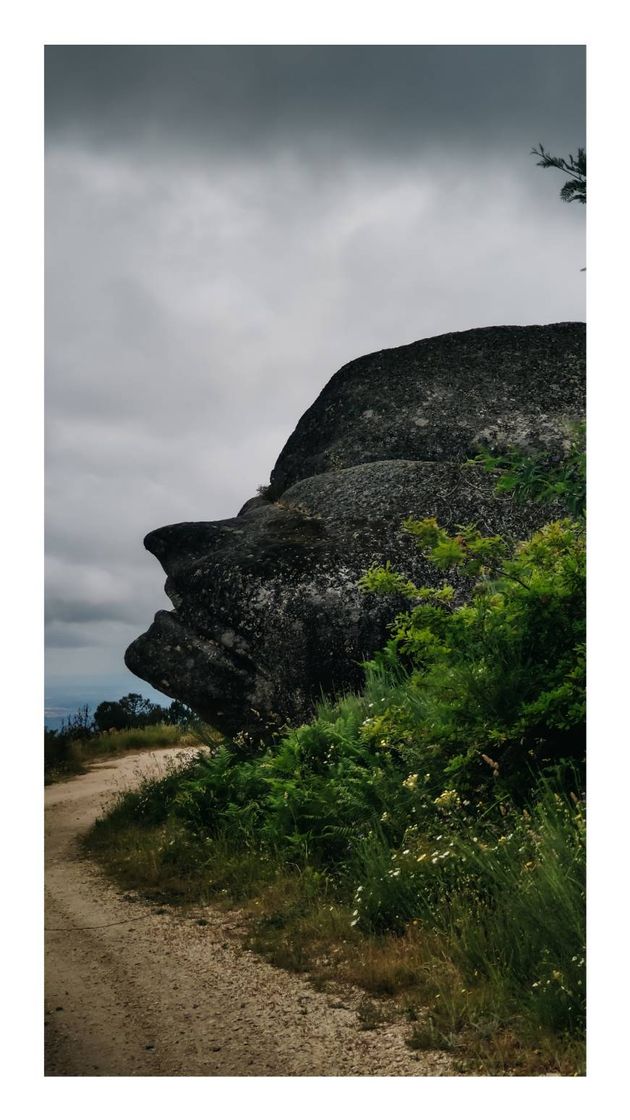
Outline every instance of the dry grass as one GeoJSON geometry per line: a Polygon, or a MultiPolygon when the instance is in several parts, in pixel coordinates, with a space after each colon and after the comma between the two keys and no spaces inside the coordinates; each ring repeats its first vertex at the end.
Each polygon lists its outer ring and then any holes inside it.
{"type": "Polygon", "coordinates": [[[105,732],[83,739],[72,740],[65,746],[63,760],[57,765],[45,766],[45,785],[61,781],[87,772],[91,763],[109,758],[114,758],[130,752],[138,753],[175,746],[188,747],[200,746],[208,741],[208,733],[205,728],[203,734],[183,729],[176,725],[158,724],[149,727],[105,732]]]}
{"type": "Polygon", "coordinates": [[[496,1011],[494,987],[481,981],[468,988],[458,968],[445,954],[443,940],[412,925],[403,936],[370,937],[356,932],[350,925],[350,910],[322,901],[307,905],[298,880],[282,877],[243,907],[249,921],[248,945],[279,967],[307,973],[319,988],[340,984],[358,987],[369,996],[363,1004],[363,1029],[372,1029],[398,1015],[411,1023],[407,1044],[413,1049],[444,1050],[455,1055],[460,1073],[472,1075],[538,1076],[543,1075],[577,1076],[585,1074],[584,1044],[541,1031],[530,1035],[525,1024],[505,1025],[510,1016],[496,1011]]]}

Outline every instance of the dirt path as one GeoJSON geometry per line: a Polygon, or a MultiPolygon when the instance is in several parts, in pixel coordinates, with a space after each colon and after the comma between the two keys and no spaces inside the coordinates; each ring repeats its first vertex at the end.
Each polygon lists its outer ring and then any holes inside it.
{"type": "Polygon", "coordinates": [[[192,915],[156,906],[120,892],[92,863],[79,856],[77,839],[97,817],[105,794],[138,781],[142,773],[159,768],[180,750],[171,749],[98,764],[87,775],[46,788],[46,1074],[50,1076],[267,1076],[446,1075],[451,1073],[444,1055],[411,1052],[404,1044],[404,1027],[399,1024],[362,1032],[356,1010],[360,995],[349,991],[342,999],[315,990],[303,979],[276,969],[239,946],[239,915],[206,908],[192,915]]]}

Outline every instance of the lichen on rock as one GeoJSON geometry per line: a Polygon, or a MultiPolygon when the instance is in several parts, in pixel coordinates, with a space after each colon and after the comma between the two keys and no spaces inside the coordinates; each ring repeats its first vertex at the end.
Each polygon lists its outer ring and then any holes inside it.
{"type": "Polygon", "coordinates": [[[540,506],[522,507],[495,493],[488,473],[466,464],[481,444],[498,451],[514,446],[562,454],[572,424],[581,420],[584,412],[585,325],[562,323],[545,326],[492,327],[440,336],[362,357],[339,369],[301,419],[274,466],[267,495],[250,499],[236,517],[222,521],[175,524],[149,533],[144,544],[164,566],[173,611],[159,611],[151,627],[127,649],[126,666],[160,690],[188,704],[213,725],[231,735],[242,730],[257,733],[308,718],[319,696],[361,685],[361,663],[383,644],[389,622],[400,605],[359,592],[356,581],[368,566],[388,560],[418,582],[436,582],[436,573],[425,564],[400,526],[405,516],[436,517],[447,528],[474,521],[486,531],[520,539],[549,517],[540,506]]]}

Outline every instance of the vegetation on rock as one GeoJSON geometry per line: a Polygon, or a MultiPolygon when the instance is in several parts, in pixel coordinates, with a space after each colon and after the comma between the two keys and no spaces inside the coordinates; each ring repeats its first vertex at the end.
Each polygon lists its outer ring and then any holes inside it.
{"type": "MultiPolygon", "coordinates": [[[[362,687],[360,663],[383,647],[397,604],[383,597],[362,595],[356,584],[365,569],[388,560],[422,586],[440,579],[400,530],[401,520],[418,511],[433,515],[452,534],[459,523],[477,522],[484,532],[520,541],[560,514],[533,501],[516,504],[505,489],[497,494],[481,464],[466,465],[481,442],[497,457],[512,445],[537,450],[536,473],[562,456],[569,425],[583,418],[584,325],[580,323],[490,327],[442,335],[362,356],[338,371],[303,416],[277,459],[268,490],[247,502],[236,517],[223,520],[179,523],[151,531],[144,544],[163,566],[173,610],[158,612],[148,630],[132,643],[125,658],[133,673],[187,704],[228,737],[245,730],[257,741],[268,741],[278,727],[311,719],[321,694],[362,687]]],[[[461,573],[455,569],[450,580],[457,585],[461,573]]]]}

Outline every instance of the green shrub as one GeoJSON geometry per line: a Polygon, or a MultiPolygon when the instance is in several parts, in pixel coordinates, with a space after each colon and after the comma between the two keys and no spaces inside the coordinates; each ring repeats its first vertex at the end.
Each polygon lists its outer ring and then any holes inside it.
{"type": "MultiPolygon", "coordinates": [[[[533,765],[545,766],[565,757],[583,757],[585,701],[585,538],[583,524],[566,520],[551,523],[512,549],[500,537],[482,538],[473,527],[463,527],[454,539],[431,519],[405,524],[437,567],[458,567],[478,578],[469,603],[456,606],[453,587],[409,589],[418,604],[397,617],[387,649],[374,660],[385,671],[398,663],[408,672],[401,705],[383,716],[377,734],[393,722],[392,744],[402,750],[411,770],[430,769],[439,781],[444,773],[457,789],[475,792],[498,777],[521,797],[528,793],[533,765]],[[454,540],[458,552],[448,548],[454,540]]],[[[389,572],[373,568],[362,579],[364,589],[388,594],[389,572]]]]}

